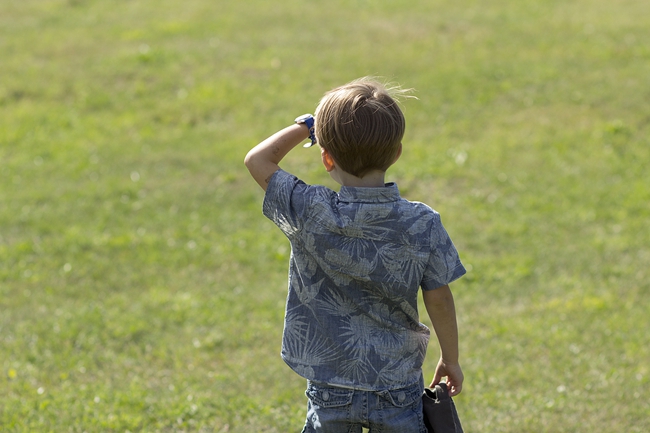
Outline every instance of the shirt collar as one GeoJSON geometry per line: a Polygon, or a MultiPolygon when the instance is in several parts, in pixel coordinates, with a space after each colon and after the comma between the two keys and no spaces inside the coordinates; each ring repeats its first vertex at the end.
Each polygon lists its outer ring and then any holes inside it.
{"type": "Polygon", "coordinates": [[[398,188],[395,183],[388,183],[383,187],[370,188],[360,187],[350,187],[342,186],[339,193],[339,201],[343,202],[374,203],[384,203],[393,202],[399,200],[400,196],[398,188]]]}

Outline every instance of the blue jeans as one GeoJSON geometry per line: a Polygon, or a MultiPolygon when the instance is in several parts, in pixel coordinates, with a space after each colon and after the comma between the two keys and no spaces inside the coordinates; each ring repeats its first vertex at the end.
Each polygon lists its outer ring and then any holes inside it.
{"type": "Polygon", "coordinates": [[[427,433],[423,418],[422,405],[423,383],[417,383],[406,388],[384,391],[366,391],[342,388],[320,383],[309,382],[306,394],[309,400],[307,418],[303,433],[361,433],[363,427],[368,428],[370,433],[427,433]]]}

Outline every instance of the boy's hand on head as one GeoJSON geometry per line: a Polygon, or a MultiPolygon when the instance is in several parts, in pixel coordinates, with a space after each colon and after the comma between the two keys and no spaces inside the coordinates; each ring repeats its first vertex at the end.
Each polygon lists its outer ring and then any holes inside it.
{"type": "Polygon", "coordinates": [[[461,368],[459,364],[448,364],[441,358],[438,363],[434,377],[429,387],[432,388],[436,385],[441,382],[443,377],[447,377],[446,381],[450,397],[458,395],[462,390],[462,385],[464,380],[464,376],[461,368]]]}

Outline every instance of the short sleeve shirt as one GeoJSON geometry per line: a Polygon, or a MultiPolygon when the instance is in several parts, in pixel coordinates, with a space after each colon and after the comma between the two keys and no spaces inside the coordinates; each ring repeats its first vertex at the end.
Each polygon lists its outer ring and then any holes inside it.
{"type": "Polygon", "coordinates": [[[263,213],[278,226],[291,242],[288,292],[281,354],[284,360],[295,372],[310,380],[339,386],[373,390],[395,389],[419,382],[430,333],[428,328],[419,321],[417,303],[418,289],[429,290],[444,286],[466,273],[455,247],[443,226],[438,213],[425,204],[402,199],[396,185],[391,183],[379,188],[356,188],[343,186],[338,193],[325,187],[308,185],[283,170],[278,170],[270,179],[263,205],[263,213]]]}

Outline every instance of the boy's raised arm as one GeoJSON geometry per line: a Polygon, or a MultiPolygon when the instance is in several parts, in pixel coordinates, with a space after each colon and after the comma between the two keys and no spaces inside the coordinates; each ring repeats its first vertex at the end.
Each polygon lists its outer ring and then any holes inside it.
{"type": "Polygon", "coordinates": [[[449,392],[451,396],[461,393],[464,376],[459,363],[458,334],[455,306],[453,296],[448,285],[445,285],[436,289],[423,291],[423,295],[424,303],[433,326],[440,345],[441,357],[438,363],[431,387],[435,386],[443,377],[447,377],[447,381],[449,392]]]}
{"type": "Polygon", "coordinates": [[[266,139],[249,151],[245,158],[244,162],[252,176],[261,187],[266,190],[272,175],[280,168],[278,164],[286,155],[291,150],[309,137],[309,128],[303,124],[294,124],[279,131],[266,139]]]}

